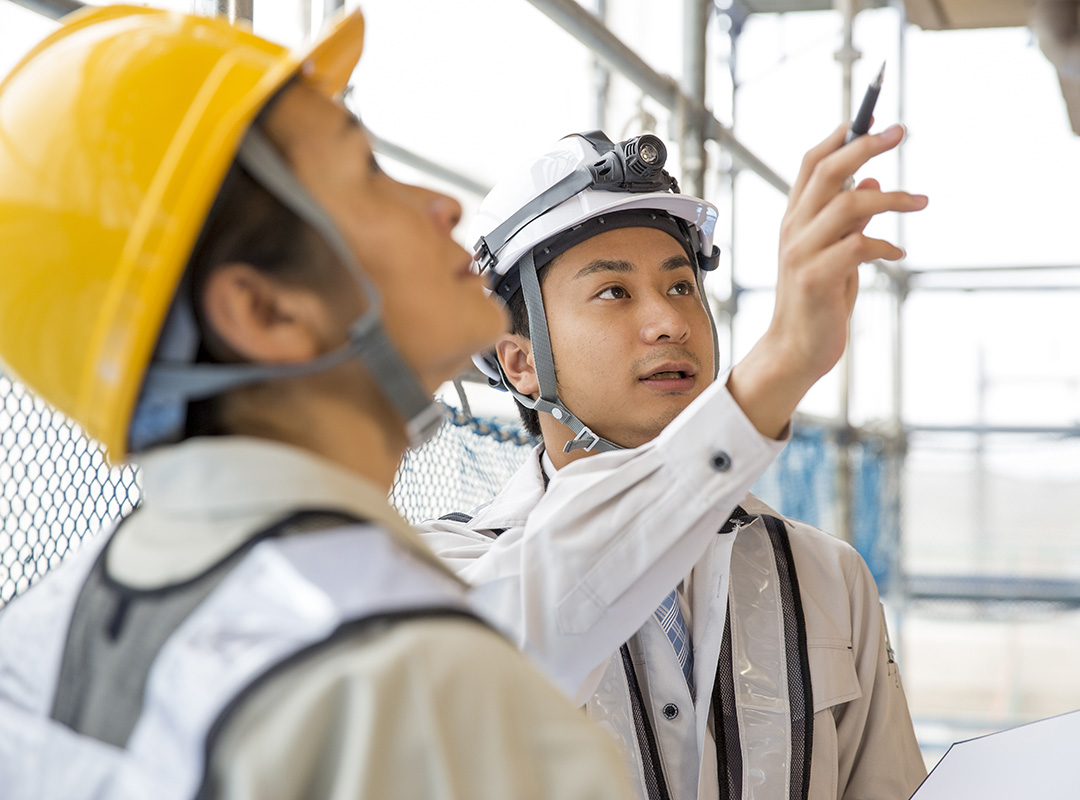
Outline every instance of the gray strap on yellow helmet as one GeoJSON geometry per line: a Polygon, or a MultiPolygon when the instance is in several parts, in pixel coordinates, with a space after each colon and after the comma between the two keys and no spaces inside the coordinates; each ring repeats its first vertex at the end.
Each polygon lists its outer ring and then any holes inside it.
{"type": "Polygon", "coordinates": [[[149,369],[142,394],[159,402],[188,402],[211,397],[232,388],[271,380],[301,376],[329,369],[352,359],[360,359],[366,364],[385,396],[406,422],[406,430],[410,446],[415,447],[426,441],[437,431],[443,420],[442,406],[434,402],[389,338],[381,321],[381,298],[375,286],[359,267],[354,256],[332,220],[297,180],[279,153],[257,127],[247,131],[236,158],[253,178],[283,204],[316,230],[361,287],[368,306],[362,315],[350,325],[347,343],[323,356],[300,364],[278,365],[229,365],[155,362],[149,369]]]}

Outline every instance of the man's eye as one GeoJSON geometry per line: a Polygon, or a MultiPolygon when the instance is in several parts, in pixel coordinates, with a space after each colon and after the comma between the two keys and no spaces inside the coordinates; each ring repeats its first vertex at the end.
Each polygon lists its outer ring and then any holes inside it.
{"type": "Polygon", "coordinates": [[[603,299],[623,299],[628,296],[626,291],[623,287],[617,286],[614,286],[604,289],[596,296],[603,299]]]}
{"type": "Polygon", "coordinates": [[[694,294],[694,285],[688,281],[681,281],[672,286],[673,287],[669,290],[670,294],[689,296],[694,294]]]}

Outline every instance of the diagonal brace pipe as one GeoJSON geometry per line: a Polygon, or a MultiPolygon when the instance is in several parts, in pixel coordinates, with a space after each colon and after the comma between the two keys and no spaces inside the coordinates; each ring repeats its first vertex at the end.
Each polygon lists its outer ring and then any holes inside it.
{"type": "Polygon", "coordinates": [[[11,0],[15,3],[50,19],[57,20],[68,14],[83,8],[87,4],[74,0],[11,0]]]}
{"type": "Polygon", "coordinates": [[[574,0],[528,0],[535,6],[591,50],[599,57],[670,111],[677,113],[680,108],[694,109],[704,115],[706,136],[716,141],[728,151],[737,164],[752,171],[784,194],[790,193],[790,185],[745,146],[699,101],[686,96],[673,78],[659,73],[651,67],[635,52],[618,38],[595,16],[574,0]]]}

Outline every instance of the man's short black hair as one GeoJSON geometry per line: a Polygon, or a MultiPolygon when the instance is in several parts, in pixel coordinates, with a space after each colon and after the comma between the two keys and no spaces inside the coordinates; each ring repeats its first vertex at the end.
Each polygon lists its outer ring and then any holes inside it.
{"type": "MultiPolygon", "coordinates": [[[[510,318],[510,333],[520,335],[529,338],[530,334],[528,315],[523,293],[519,291],[511,296],[507,304],[510,318]]],[[[539,439],[542,435],[538,412],[523,405],[515,399],[515,403],[524,428],[532,436],[539,439]]],[[[546,266],[538,272],[538,281],[542,284],[547,271],[546,266]]]]}
{"type": "MultiPolygon", "coordinates": [[[[200,333],[200,345],[196,363],[233,363],[243,360],[220,344],[209,344],[217,340],[210,331],[202,310],[202,295],[208,279],[222,266],[232,263],[246,263],[284,282],[316,288],[326,288],[343,274],[335,255],[317,232],[249,175],[239,163],[234,162],[227,173],[202,230],[187,267],[191,306],[194,310],[200,333]]],[[[189,403],[184,436],[227,435],[221,413],[221,395],[189,403]]]]}

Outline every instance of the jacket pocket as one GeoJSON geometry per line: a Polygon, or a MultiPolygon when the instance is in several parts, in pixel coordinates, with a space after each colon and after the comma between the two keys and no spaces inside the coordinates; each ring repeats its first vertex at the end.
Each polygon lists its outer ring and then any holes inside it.
{"type": "Polygon", "coordinates": [[[808,640],[808,654],[815,714],[829,708],[861,697],[862,693],[858,680],[853,651],[850,641],[844,639],[812,638],[808,640]]]}

